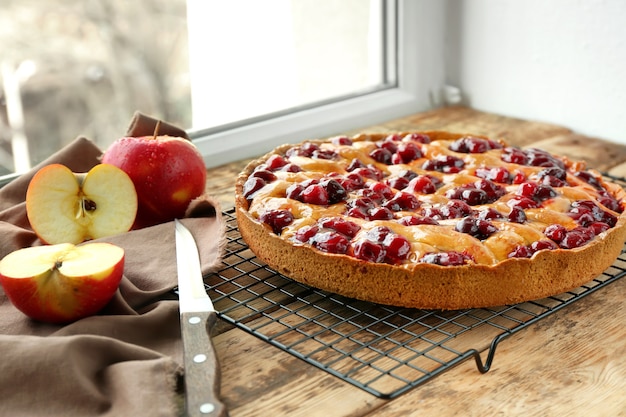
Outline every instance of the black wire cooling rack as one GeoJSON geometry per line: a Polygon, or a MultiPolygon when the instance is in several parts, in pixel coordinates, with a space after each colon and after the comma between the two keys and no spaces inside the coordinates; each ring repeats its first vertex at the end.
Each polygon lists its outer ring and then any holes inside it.
{"type": "Polygon", "coordinates": [[[504,339],[620,278],[626,274],[626,248],[609,269],[586,285],[560,295],[536,301],[501,307],[450,311],[440,311],[398,308],[360,301],[321,291],[296,282],[274,271],[257,258],[240,236],[233,209],[225,212],[227,245],[220,270],[205,277],[205,285],[222,319],[271,344],[380,398],[393,398],[421,384],[466,360],[473,357],[480,372],[484,373],[490,369],[497,345],[504,339]],[[480,354],[486,350],[487,354],[484,363],[480,354]]]}

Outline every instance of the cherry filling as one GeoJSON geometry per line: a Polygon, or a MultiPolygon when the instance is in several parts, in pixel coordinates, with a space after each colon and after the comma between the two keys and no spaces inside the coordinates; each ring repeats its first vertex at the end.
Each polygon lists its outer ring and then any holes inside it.
{"type": "Polygon", "coordinates": [[[501,156],[501,160],[505,162],[521,165],[544,167],[555,167],[563,169],[565,168],[563,161],[557,158],[545,151],[539,149],[533,148],[525,150],[513,147],[504,147],[501,156]]]}
{"type": "Polygon", "coordinates": [[[246,181],[243,186],[243,190],[242,192],[244,197],[249,201],[257,191],[264,187],[267,183],[265,180],[259,177],[250,176],[246,181]]]}
{"type": "Polygon", "coordinates": [[[537,252],[541,250],[551,250],[558,249],[558,246],[554,242],[547,240],[541,240],[533,242],[529,245],[519,245],[510,253],[508,255],[509,258],[529,258],[533,256],[537,252]]]}
{"type": "Polygon", "coordinates": [[[451,200],[444,205],[425,208],[422,213],[423,216],[431,218],[435,220],[440,220],[460,218],[467,216],[473,213],[473,209],[466,203],[460,200],[451,200]]]}
{"type": "Polygon", "coordinates": [[[312,143],[303,143],[305,144],[288,149],[285,154],[287,157],[298,156],[311,158],[316,159],[333,160],[338,158],[338,154],[334,150],[321,148],[318,144],[312,143]]]}
{"type": "Polygon", "coordinates": [[[483,153],[493,149],[501,149],[502,145],[494,141],[487,139],[478,138],[478,137],[467,136],[462,138],[458,139],[450,144],[449,149],[456,152],[465,153],[483,153]]]}
{"type": "Polygon", "coordinates": [[[346,171],[359,175],[363,177],[378,181],[383,179],[383,172],[374,165],[370,164],[366,164],[358,159],[354,158],[346,168],[346,171]]]}
{"type": "Polygon", "coordinates": [[[269,226],[275,234],[280,235],[283,229],[289,225],[293,222],[294,218],[293,214],[288,210],[269,210],[259,215],[259,220],[269,226]]]}
{"type": "Polygon", "coordinates": [[[348,220],[338,217],[329,217],[320,219],[315,225],[304,226],[295,233],[295,239],[301,242],[310,244],[320,250],[329,253],[343,254],[347,252],[351,240],[356,234],[360,230],[360,226],[348,220]]]}
{"type": "Polygon", "coordinates": [[[466,217],[456,223],[455,230],[459,232],[468,234],[480,240],[483,240],[487,238],[498,230],[493,224],[488,221],[478,218],[470,217],[466,217]]]}
{"type": "Polygon", "coordinates": [[[390,177],[385,180],[385,184],[389,186],[398,190],[401,190],[407,187],[412,179],[416,178],[419,175],[413,171],[409,170],[404,170],[395,175],[390,177]]]}
{"type": "Polygon", "coordinates": [[[444,266],[459,266],[467,264],[473,261],[472,257],[461,252],[455,251],[448,251],[442,252],[427,253],[420,258],[419,262],[424,263],[434,264],[444,266]]]}
{"type": "Polygon", "coordinates": [[[429,175],[419,175],[416,177],[411,179],[405,188],[405,191],[414,193],[427,194],[432,194],[436,192],[439,187],[443,184],[439,178],[429,175]]]}
{"type": "Polygon", "coordinates": [[[466,165],[463,159],[450,155],[440,155],[432,159],[430,159],[424,162],[422,169],[430,171],[436,171],[444,173],[458,173],[466,165]]]}
{"type": "Polygon", "coordinates": [[[319,205],[323,206],[335,204],[346,200],[347,196],[346,189],[336,180],[332,178],[326,178],[321,180],[313,179],[290,185],[286,190],[286,197],[309,204],[319,205]]]}
{"type": "Polygon", "coordinates": [[[542,170],[537,173],[537,178],[540,183],[552,187],[562,187],[567,185],[567,174],[565,170],[561,168],[555,167],[550,168],[546,168],[542,170]]]}
{"type": "MultiPolygon", "coordinates": [[[[383,140],[376,143],[377,148],[371,151],[369,155],[371,157],[378,162],[388,165],[395,164],[406,164],[422,157],[422,152],[420,148],[416,143],[420,140],[414,140],[406,139],[410,136],[403,138],[399,135],[390,135],[383,140]]],[[[415,139],[420,139],[417,135],[415,139]]],[[[427,139],[423,138],[421,139],[425,141],[427,139]]]]}
{"type": "Polygon", "coordinates": [[[506,189],[487,179],[482,179],[469,184],[446,191],[446,198],[461,200],[470,205],[480,205],[492,203],[497,200],[505,194],[506,194],[506,189]]]}
{"type": "Polygon", "coordinates": [[[590,200],[578,200],[573,202],[572,202],[570,210],[568,214],[580,225],[586,227],[595,222],[599,222],[607,224],[609,227],[613,227],[617,222],[617,217],[609,212],[605,211],[592,201],[590,200]]]}
{"type": "Polygon", "coordinates": [[[366,233],[364,238],[353,243],[352,248],[353,257],[371,262],[380,263],[399,264],[408,258],[411,248],[410,244],[406,238],[393,232],[387,226],[379,226],[370,230],[366,233]]]}
{"type": "Polygon", "coordinates": [[[506,168],[502,167],[496,167],[490,168],[483,167],[477,168],[474,175],[480,178],[498,183],[511,184],[514,178],[506,168]]]}

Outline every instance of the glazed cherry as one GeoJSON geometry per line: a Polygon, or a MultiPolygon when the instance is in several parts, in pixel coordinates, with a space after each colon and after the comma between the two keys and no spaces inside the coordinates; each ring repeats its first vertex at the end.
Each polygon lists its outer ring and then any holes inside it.
{"type": "Polygon", "coordinates": [[[383,246],[385,249],[386,254],[385,258],[385,262],[392,264],[396,264],[400,263],[408,258],[410,252],[411,246],[408,240],[404,237],[400,235],[396,234],[390,234],[386,236],[383,242],[383,246]]]}
{"type": "Polygon", "coordinates": [[[319,231],[319,227],[316,225],[307,225],[297,230],[294,236],[296,240],[305,243],[309,242],[319,231]]]}
{"type": "Polygon", "coordinates": [[[431,142],[431,138],[427,135],[426,134],[414,133],[410,133],[405,136],[402,140],[405,141],[412,141],[417,142],[423,144],[427,144],[431,142]]]}
{"type": "Polygon", "coordinates": [[[291,212],[287,210],[270,210],[263,213],[259,216],[259,220],[268,225],[272,230],[275,234],[279,235],[283,229],[293,222],[294,218],[291,212]]]}
{"type": "Polygon", "coordinates": [[[491,203],[499,199],[503,195],[505,194],[506,190],[493,182],[485,179],[481,179],[473,183],[464,185],[454,189],[449,190],[446,194],[447,198],[461,200],[472,206],[477,205],[481,205],[491,203]]]}
{"type": "Polygon", "coordinates": [[[598,221],[591,223],[588,227],[596,236],[610,229],[609,225],[603,222],[596,222],[598,221]]]}
{"type": "Polygon", "coordinates": [[[393,162],[397,164],[402,163],[406,164],[412,161],[422,157],[422,153],[419,147],[415,143],[409,142],[405,142],[398,145],[397,149],[393,156],[393,162]]]}
{"type": "Polygon", "coordinates": [[[558,247],[553,241],[549,240],[541,240],[531,243],[530,248],[533,252],[533,253],[537,252],[541,250],[551,250],[558,249],[558,247]]]}
{"type": "Polygon", "coordinates": [[[339,182],[334,179],[325,179],[320,181],[320,185],[326,190],[328,196],[328,200],[329,204],[335,204],[342,201],[345,201],[347,197],[347,193],[345,189],[339,182]]]}
{"type": "Polygon", "coordinates": [[[460,252],[454,251],[449,251],[445,252],[427,253],[418,261],[425,263],[434,264],[444,266],[460,266],[469,263],[472,259],[468,256],[460,252]]]}
{"type": "Polygon", "coordinates": [[[400,136],[396,135],[390,135],[383,140],[376,143],[377,147],[385,149],[392,153],[396,152],[397,148],[397,142],[401,140],[400,136]]]}
{"type": "Polygon", "coordinates": [[[279,170],[281,171],[294,173],[303,171],[302,170],[302,169],[299,165],[291,163],[288,163],[279,170]]]}
{"type": "MultiPolygon", "coordinates": [[[[329,205],[329,196],[327,191],[320,183],[310,185],[303,190],[300,195],[301,201],[308,204],[321,205],[329,205]]],[[[288,190],[288,196],[289,194],[289,188],[288,190]]]]}
{"type": "Polygon", "coordinates": [[[546,151],[534,148],[532,148],[525,151],[525,153],[528,159],[527,161],[527,165],[542,167],[556,167],[564,169],[564,165],[563,161],[557,158],[546,151]]]}
{"type": "Polygon", "coordinates": [[[342,254],[346,253],[349,246],[349,242],[347,238],[343,235],[337,232],[333,231],[329,231],[325,232],[317,233],[309,242],[316,248],[327,253],[342,254]]]}
{"type": "Polygon", "coordinates": [[[251,175],[251,176],[261,178],[267,182],[268,183],[276,180],[277,179],[276,175],[272,172],[268,170],[264,169],[256,169],[251,175]]]}
{"type": "Polygon", "coordinates": [[[438,225],[439,223],[435,219],[428,217],[416,215],[408,215],[398,219],[398,223],[399,223],[405,226],[424,225],[438,225]]]}
{"type": "Polygon", "coordinates": [[[383,173],[376,167],[372,165],[366,165],[368,166],[356,168],[350,172],[352,172],[365,178],[366,178],[378,181],[383,178],[383,173]]]}
{"type": "Polygon", "coordinates": [[[373,191],[375,193],[381,196],[385,199],[389,199],[394,197],[395,193],[389,186],[383,183],[378,182],[374,182],[369,185],[369,189],[373,191]]]}
{"type": "MultiPolygon", "coordinates": [[[[454,199],[449,201],[443,206],[442,206],[437,209],[442,219],[448,219],[461,218],[470,215],[473,211],[471,207],[463,201],[454,199]]],[[[433,215],[432,217],[436,219],[433,215]]]]}
{"type": "Polygon", "coordinates": [[[411,211],[415,210],[420,207],[420,203],[418,199],[412,194],[407,193],[403,192],[398,192],[390,199],[383,203],[383,207],[385,207],[391,210],[396,212],[401,211],[411,211]]]}
{"type": "Polygon", "coordinates": [[[600,181],[597,177],[586,171],[585,171],[574,172],[574,176],[580,179],[597,189],[603,189],[602,185],[600,181]]]}
{"type": "Polygon", "coordinates": [[[432,194],[436,192],[439,185],[440,185],[441,181],[435,177],[427,175],[419,175],[419,176],[410,180],[408,185],[405,187],[405,191],[410,192],[424,194],[432,194]]]}
{"type": "Polygon", "coordinates": [[[436,171],[444,173],[458,173],[466,165],[463,159],[450,155],[440,155],[433,159],[430,159],[424,162],[421,169],[432,171],[436,171]]]}
{"type": "Polygon", "coordinates": [[[302,192],[304,191],[305,187],[301,184],[296,183],[289,186],[286,190],[286,197],[292,199],[300,201],[302,200],[302,192]]]}
{"type": "Polygon", "coordinates": [[[612,227],[617,223],[617,216],[605,211],[597,205],[592,200],[578,200],[573,202],[572,202],[570,210],[568,214],[580,225],[587,226],[595,221],[603,222],[612,227]]]}
{"type": "Polygon", "coordinates": [[[345,136],[338,136],[340,137],[335,137],[331,139],[331,143],[335,145],[342,146],[351,146],[354,142],[349,138],[345,136]]]}
{"type": "Polygon", "coordinates": [[[499,183],[503,183],[510,184],[513,178],[507,169],[503,167],[483,168],[485,167],[476,169],[475,175],[480,178],[499,183]]]}
{"type": "Polygon", "coordinates": [[[533,254],[532,250],[527,246],[523,245],[518,245],[508,254],[508,258],[530,258],[533,254]]]}
{"type": "Polygon", "coordinates": [[[563,226],[558,224],[550,225],[543,231],[545,236],[558,244],[564,239],[567,233],[567,229],[563,226]]]}
{"type": "Polygon", "coordinates": [[[520,184],[516,192],[517,195],[526,197],[531,198],[533,198],[538,188],[537,184],[533,182],[527,182],[520,184]]]}
{"type": "Polygon", "coordinates": [[[484,209],[480,210],[477,216],[478,219],[485,220],[502,219],[503,217],[502,213],[491,207],[489,207],[484,209]]]}
{"type": "Polygon", "coordinates": [[[370,262],[381,263],[385,260],[386,252],[382,245],[382,244],[363,239],[356,242],[352,245],[352,249],[354,257],[370,262]]]}
{"type": "Polygon", "coordinates": [[[551,186],[543,184],[538,184],[535,182],[525,182],[521,183],[516,191],[516,195],[527,198],[532,199],[538,203],[557,196],[556,192],[551,186]]]}
{"type": "Polygon", "coordinates": [[[566,185],[567,174],[565,169],[554,167],[543,169],[537,173],[537,178],[540,182],[540,183],[554,187],[561,187],[566,185]]]}
{"type": "Polygon", "coordinates": [[[367,165],[360,160],[354,157],[346,168],[346,171],[351,172],[359,168],[365,168],[367,165]]]}
{"type": "Polygon", "coordinates": [[[378,162],[388,165],[392,164],[392,152],[387,149],[383,148],[377,148],[375,149],[369,153],[370,158],[371,157],[378,162]]]}
{"type": "Polygon", "coordinates": [[[520,209],[524,209],[539,208],[540,204],[531,198],[523,196],[517,195],[512,198],[506,202],[507,206],[511,207],[511,208],[515,207],[519,207],[520,209]]]}
{"type": "Polygon", "coordinates": [[[599,194],[597,199],[598,203],[602,204],[606,208],[615,212],[621,213],[623,210],[619,202],[605,190],[598,190],[598,194],[599,194]]]}
{"type": "Polygon", "coordinates": [[[470,217],[466,217],[459,221],[455,226],[455,230],[459,232],[468,234],[480,240],[483,240],[487,238],[498,230],[493,224],[488,221],[477,218],[470,217]]]}
{"type": "Polygon", "coordinates": [[[499,143],[490,140],[469,136],[458,139],[450,144],[449,149],[456,152],[465,153],[483,153],[488,151],[492,149],[498,149],[502,147],[499,143]]]}
{"type": "Polygon", "coordinates": [[[288,157],[296,156],[307,157],[312,158],[314,152],[320,149],[318,145],[313,143],[306,143],[299,146],[293,147],[287,150],[286,155],[288,157]]]}
{"type": "Polygon", "coordinates": [[[519,206],[512,206],[511,210],[507,216],[507,220],[510,222],[515,223],[522,224],[527,221],[527,217],[524,210],[519,206]]]}
{"type": "Polygon", "coordinates": [[[388,235],[392,232],[390,228],[386,226],[376,226],[371,229],[367,232],[365,236],[368,240],[379,243],[382,243],[388,235]]]}
{"type": "Polygon", "coordinates": [[[523,245],[519,245],[507,256],[510,258],[529,258],[537,252],[541,250],[551,250],[558,249],[558,246],[553,242],[549,240],[542,240],[533,242],[530,246],[523,245]]]}
{"type": "Polygon", "coordinates": [[[268,170],[272,171],[276,171],[284,167],[288,162],[282,156],[278,155],[271,155],[264,164],[266,165],[268,170]]]}
{"type": "Polygon", "coordinates": [[[385,207],[375,207],[367,212],[366,220],[389,220],[393,219],[393,212],[389,209],[385,207]]]}
{"type": "Polygon", "coordinates": [[[406,188],[409,184],[410,180],[402,177],[392,177],[394,178],[389,178],[384,182],[390,187],[398,190],[402,190],[406,188]]]}
{"type": "Polygon", "coordinates": [[[262,188],[267,184],[266,181],[259,177],[254,177],[250,176],[246,181],[243,186],[243,195],[246,199],[250,199],[253,195],[256,192],[262,188]]]}
{"type": "Polygon", "coordinates": [[[520,165],[527,165],[528,159],[524,151],[518,148],[512,147],[505,147],[501,155],[501,160],[505,162],[512,163],[520,165]]]}
{"type": "Polygon", "coordinates": [[[594,235],[592,231],[584,227],[579,226],[567,232],[565,236],[561,242],[559,242],[559,246],[566,249],[570,249],[577,248],[583,246],[593,239],[594,235]]]}
{"type": "Polygon", "coordinates": [[[355,223],[340,217],[333,217],[331,218],[323,218],[318,221],[320,227],[334,230],[344,235],[349,238],[353,238],[357,234],[361,227],[355,223]]]}

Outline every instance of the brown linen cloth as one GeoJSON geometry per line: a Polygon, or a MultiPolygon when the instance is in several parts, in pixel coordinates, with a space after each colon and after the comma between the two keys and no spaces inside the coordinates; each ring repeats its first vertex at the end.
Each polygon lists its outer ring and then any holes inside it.
{"type": "MultiPolygon", "coordinates": [[[[177,283],[174,224],[170,222],[98,240],[114,243],[125,249],[125,269],[119,290],[113,299],[99,314],[65,325],[53,325],[36,322],[26,317],[12,305],[0,286],[0,416],[174,416],[180,411],[180,399],[177,390],[181,385],[182,344],[180,336],[178,301],[167,296],[177,283]]],[[[54,162],[64,164],[75,172],[85,172],[99,162],[102,153],[89,139],[79,138],[62,150],[0,190],[0,258],[19,248],[41,244],[29,226],[25,209],[25,194],[30,179],[41,166],[54,162]]],[[[191,203],[183,223],[192,231],[198,243],[203,273],[208,273],[219,263],[223,245],[224,227],[219,205],[206,195],[191,203]]]]}

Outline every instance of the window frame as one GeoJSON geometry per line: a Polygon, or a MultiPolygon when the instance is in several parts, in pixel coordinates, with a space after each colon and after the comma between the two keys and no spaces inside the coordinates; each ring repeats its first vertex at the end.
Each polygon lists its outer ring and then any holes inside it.
{"type": "Polygon", "coordinates": [[[189,130],[189,135],[203,156],[208,168],[259,156],[284,143],[295,143],[311,138],[321,138],[335,135],[355,129],[367,127],[441,105],[441,92],[445,81],[444,62],[444,2],[434,2],[426,0],[383,0],[384,16],[391,31],[385,40],[388,50],[394,51],[395,59],[389,60],[386,69],[394,85],[384,89],[297,109],[209,129],[189,130]]]}

